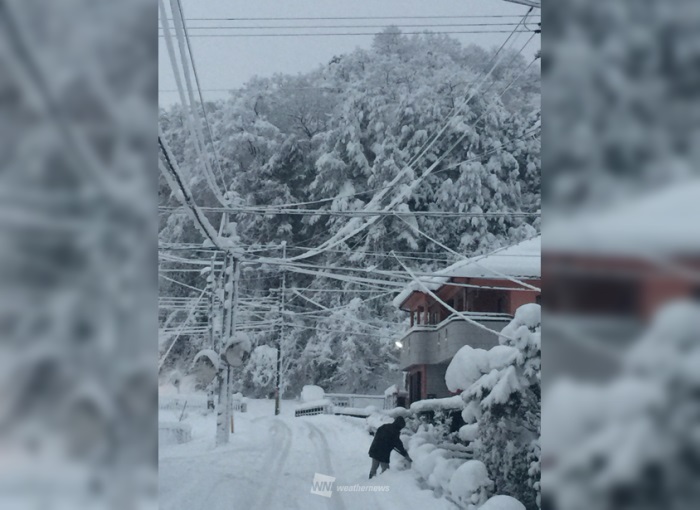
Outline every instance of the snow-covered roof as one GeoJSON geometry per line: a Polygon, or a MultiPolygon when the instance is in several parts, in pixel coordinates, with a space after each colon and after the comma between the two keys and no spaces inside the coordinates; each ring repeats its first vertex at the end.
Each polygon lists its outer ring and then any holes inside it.
{"type": "Polygon", "coordinates": [[[700,228],[697,223],[700,216],[700,179],[692,179],[652,193],[645,197],[604,212],[589,214],[572,219],[563,220],[545,228],[546,242],[546,251],[550,253],[561,253],[614,256],[665,255],[697,255],[700,251],[700,228]]]}
{"type": "MultiPolygon", "coordinates": [[[[434,291],[453,278],[459,277],[468,278],[481,278],[504,279],[504,275],[513,278],[540,278],[541,274],[540,256],[541,252],[541,236],[495,251],[491,254],[478,256],[460,261],[437,272],[438,276],[422,280],[425,286],[434,291]]],[[[398,307],[415,291],[423,291],[422,287],[415,282],[408,285],[393,301],[394,306],[398,307]]]]}

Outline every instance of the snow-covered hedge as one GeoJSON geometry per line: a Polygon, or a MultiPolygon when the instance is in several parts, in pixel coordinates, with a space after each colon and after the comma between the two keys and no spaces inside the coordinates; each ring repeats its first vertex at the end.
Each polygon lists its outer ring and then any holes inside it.
{"type": "Polygon", "coordinates": [[[541,325],[539,304],[528,304],[519,308],[510,324],[505,327],[499,337],[499,345],[487,350],[464,346],[453,359],[446,372],[446,384],[451,391],[461,391],[460,395],[443,399],[420,401],[411,405],[411,411],[462,409],[462,417],[465,423],[457,434],[458,439],[472,445],[473,461],[455,457],[448,449],[438,447],[439,443],[454,436],[445,436],[445,430],[435,425],[424,426],[408,440],[409,453],[414,460],[413,468],[437,492],[445,495],[466,509],[476,509],[485,504],[491,495],[500,494],[489,503],[491,508],[533,508],[539,506],[540,420],[540,335],[541,325]]]}
{"type": "Polygon", "coordinates": [[[584,507],[590,510],[600,510],[618,507],[619,493],[626,494],[635,509],[697,507],[697,492],[683,492],[697,486],[697,467],[700,463],[700,440],[697,432],[700,381],[700,304],[688,302],[671,304],[658,313],[649,329],[623,359],[623,372],[614,380],[604,383],[561,382],[550,389],[543,406],[545,432],[543,436],[543,454],[548,460],[548,468],[542,472],[543,492],[558,510],[572,510],[584,507]]]}

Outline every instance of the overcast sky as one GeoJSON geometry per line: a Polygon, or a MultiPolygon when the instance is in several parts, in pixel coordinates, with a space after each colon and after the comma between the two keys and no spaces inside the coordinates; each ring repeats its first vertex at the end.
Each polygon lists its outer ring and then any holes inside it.
{"type": "MultiPolygon", "coordinates": [[[[182,0],[198,72],[206,101],[227,97],[226,89],[239,87],[255,75],[268,76],[277,73],[296,73],[309,71],[337,55],[349,52],[358,47],[368,48],[372,41],[372,35],[354,35],[295,37],[194,37],[203,34],[223,34],[379,32],[382,28],[334,28],[338,26],[377,25],[503,23],[517,23],[528,7],[500,0],[239,0],[182,0]],[[191,18],[239,18],[360,17],[364,16],[385,16],[391,19],[373,20],[352,19],[338,20],[195,20],[191,18]],[[278,27],[291,25],[335,26],[333,28],[283,29],[279,28],[246,30],[234,29],[198,30],[193,27],[278,27]],[[513,15],[513,18],[450,18],[454,16],[479,16],[483,15],[513,15]],[[398,16],[447,16],[442,19],[403,19],[398,16]]],[[[163,39],[159,38],[160,105],[165,106],[179,100],[171,66],[163,39]]],[[[489,33],[485,34],[457,34],[451,35],[464,43],[474,43],[487,47],[500,45],[509,33],[489,33]]],[[[513,26],[504,25],[485,27],[476,26],[439,28],[431,27],[401,27],[402,31],[423,31],[512,30],[513,26]]],[[[530,43],[524,53],[529,59],[540,48],[539,34],[530,43]]],[[[528,38],[530,34],[520,34],[515,47],[519,48],[528,38]]],[[[539,9],[532,12],[534,19],[539,20],[539,9]]]]}

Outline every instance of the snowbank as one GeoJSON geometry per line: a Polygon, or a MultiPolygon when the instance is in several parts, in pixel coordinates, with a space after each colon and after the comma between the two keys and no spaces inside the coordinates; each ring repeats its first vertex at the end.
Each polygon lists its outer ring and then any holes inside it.
{"type": "Polygon", "coordinates": [[[321,401],[325,399],[325,391],[321,387],[313,385],[305,385],[302,389],[300,397],[302,402],[306,403],[318,401],[321,401]]]}
{"type": "Polygon", "coordinates": [[[192,429],[189,424],[181,422],[159,422],[158,427],[159,446],[179,444],[187,443],[192,440],[192,429]]]}
{"type": "Polygon", "coordinates": [[[512,497],[504,495],[497,495],[490,498],[479,510],[526,510],[526,507],[518,500],[512,497]]]}
{"type": "Polygon", "coordinates": [[[449,485],[449,491],[452,498],[454,500],[464,507],[471,505],[479,506],[487,501],[488,495],[494,484],[489,477],[486,467],[483,463],[477,460],[469,460],[460,466],[452,475],[449,485]]]}

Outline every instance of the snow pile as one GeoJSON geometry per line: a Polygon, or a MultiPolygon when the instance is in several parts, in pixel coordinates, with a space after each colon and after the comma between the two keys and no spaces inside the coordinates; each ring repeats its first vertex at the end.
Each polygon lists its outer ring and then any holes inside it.
{"type": "Polygon", "coordinates": [[[460,466],[455,470],[450,479],[449,488],[451,498],[467,510],[474,510],[487,501],[490,492],[493,488],[493,481],[489,478],[486,466],[481,462],[477,460],[469,460],[460,466]]]}
{"type": "Polygon", "coordinates": [[[526,507],[518,500],[509,496],[503,495],[498,495],[492,497],[481,506],[479,510],[526,510],[526,507]]]}
{"type": "Polygon", "coordinates": [[[658,313],[650,329],[630,351],[624,359],[623,372],[616,380],[603,384],[560,383],[547,394],[543,407],[543,453],[549,467],[542,472],[543,491],[558,508],[565,510],[579,508],[584,504],[592,510],[614,507],[619,493],[623,491],[636,501],[648,499],[650,492],[654,494],[651,505],[672,507],[684,489],[697,486],[697,470],[691,466],[700,462],[700,444],[696,427],[698,412],[697,396],[700,392],[699,364],[700,360],[700,304],[688,302],[671,304],[658,313]],[[662,480],[673,480],[673,484],[667,486],[662,480]]]}
{"type": "Polygon", "coordinates": [[[317,401],[323,401],[325,398],[325,391],[321,387],[313,385],[304,385],[301,392],[300,398],[303,403],[307,403],[317,401]]]}
{"type": "Polygon", "coordinates": [[[188,442],[192,440],[192,429],[189,424],[181,422],[158,422],[158,436],[159,446],[164,446],[168,445],[181,444],[188,442]]]}

